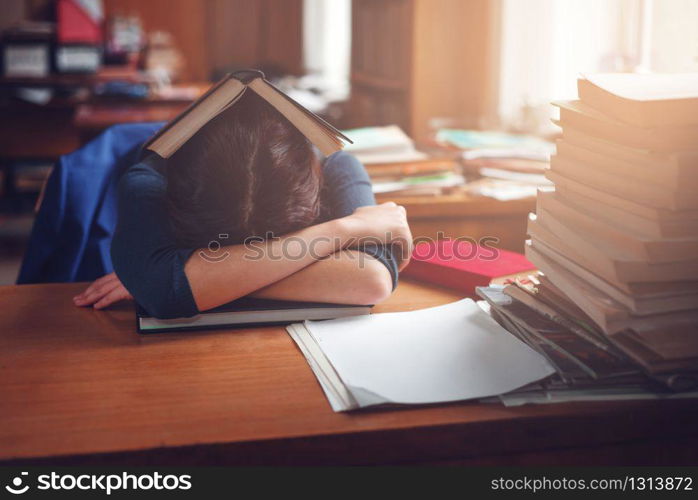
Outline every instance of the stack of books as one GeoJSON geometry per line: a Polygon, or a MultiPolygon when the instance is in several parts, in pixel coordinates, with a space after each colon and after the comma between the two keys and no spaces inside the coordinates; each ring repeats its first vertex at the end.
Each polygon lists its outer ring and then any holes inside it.
{"type": "Polygon", "coordinates": [[[397,125],[377,127],[368,127],[343,131],[354,143],[346,146],[345,150],[351,153],[364,164],[372,182],[374,194],[389,194],[395,196],[424,195],[437,195],[464,184],[464,178],[461,174],[460,164],[452,159],[431,157],[424,152],[417,150],[413,140],[397,125]]]}
{"type": "Polygon", "coordinates": [[[384,194],[394,196],[433,196],[451,192],[456,190],[465,183],[465,179],[460,172],[460,168],[457,162],[445,159],[428,160],[388,165],[366,165],[366,169],[371,179],[373,191],[376,195],[384,194]]]}
{"type": "Polygon", "coordinates": [[[397,125],[367,127],[345,130],[344,134],[352,138],[352,144],[345,146],[345,151],[350,152],[365,165],[388,164],[419,161],[428,158],[425,153],[417,150],[413,140],[397,125]]]}
{"type": "Polygon", "coordinates": [[[698,376],[698,197],[694,196],[698,187],[698,75],[642,75],[620,74],[591,76],[578,80],[579,100],[558,102],[563,135],[546,176],[554,183],[554,191],[538,192],[537,213],[529,218],[526,256],[542,273],[536,286],[524,294],[527,301],[547,310],[569,329],[609,352],[624,356],[650,377],[675,388],[689,387],[698,376]]]}
{"type": "Polygon", "coordinates": [[[504,201],[512,199],[534,197],[538,188],[552,184],[544,175],[548,169],[550,156],[555,150],[554,144],[541,138],[526,135],[492,131],[483,131],[443,128],[436,131],[434,139],[437,146],[450,150],[454,150],[458,153],[468,185],[468,191],[472,194],[487,196],[504,201]]]}

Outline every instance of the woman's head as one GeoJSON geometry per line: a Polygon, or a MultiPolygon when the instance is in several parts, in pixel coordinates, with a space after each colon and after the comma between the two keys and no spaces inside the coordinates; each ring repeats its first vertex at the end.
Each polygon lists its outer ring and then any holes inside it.
{"type": "Polygon", "coordinates": [[[243,239],[250,236],[280,235],[311,225],[318,217],[321,174],[319,161],[310,142],[274,108],[253,92],[247,91],[235,104],[208,123],[167,161],[167,192],[168,206],[176,237],[183,244],[194,247],[206,246],[210,241],[218,239],[220,234],[228,234],[232,238],[243,239]]]}

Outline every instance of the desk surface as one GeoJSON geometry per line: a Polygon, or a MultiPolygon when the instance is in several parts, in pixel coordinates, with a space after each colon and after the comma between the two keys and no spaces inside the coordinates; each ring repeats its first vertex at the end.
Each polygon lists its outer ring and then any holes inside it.
{"type": "MultiPolygon", "coordinates": [[[[656,462],[664,453],[667,462],[696,462],[698,405],[688,401],[545,405],[508,408],[498,405],[463,403],[417,408],[366,411],[347,414],[334,414],[304,359],[282,327],[272,327],[143,337],[135,334],[133,308],[127,303],[106,312],[75,308],[70,300],[82,284],[0,286],[0,461],[40,463],[340,463],[402,463],[430,461],[480,463],[560,462],[560,449],[576,449],[567,460],[599,461],[595,446],[611,461],[636,462],[640,456],[656,462]]],[[[376,308],[376,312],[417,309],[458,299],[454,292],[404,281],[390,300],[376,308]]]]}

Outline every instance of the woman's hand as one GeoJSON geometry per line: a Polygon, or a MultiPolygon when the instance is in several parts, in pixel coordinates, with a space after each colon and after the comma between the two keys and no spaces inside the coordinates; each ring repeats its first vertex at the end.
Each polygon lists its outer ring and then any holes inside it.
{"type": "Polygon", "coordinates": [[[399,263],[399,270],[403,269],[409,262],[413,248],[413,238],[407,220],[405,208],[392,202],[387,202],[379,205],[358,207],[353,214],[344,218],[345,225],[350,237],[354,241],[353,246],[357,243],[366,242],[375,242],[393,246],[393,252],[399,263]]]}
{"type": "Polygon", "coordinates": [[[112,272],[96,280],[82,293],[72,298],[76,306],[92,306],[96,309],[102,309],[118,301],[132,298],[131,294],[127,291],[115,273],[112,272]]]}

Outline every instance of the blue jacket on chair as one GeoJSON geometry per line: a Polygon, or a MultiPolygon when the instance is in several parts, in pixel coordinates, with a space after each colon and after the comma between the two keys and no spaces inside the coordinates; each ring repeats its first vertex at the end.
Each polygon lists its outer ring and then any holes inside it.
{"type": "Polygon", "coordinates": [[[117,184],[120,177],[129,167],[137,161],[141,145],[161,127],[163,123],[118,124],[110,128],[80,149],[59,159],[50,176],[45,187],[43,200],[36,218],[17,282],[19,284],[34,283],[90,281],[113,271],[110,253],[110,247],[117,219],[117,184]]]}

